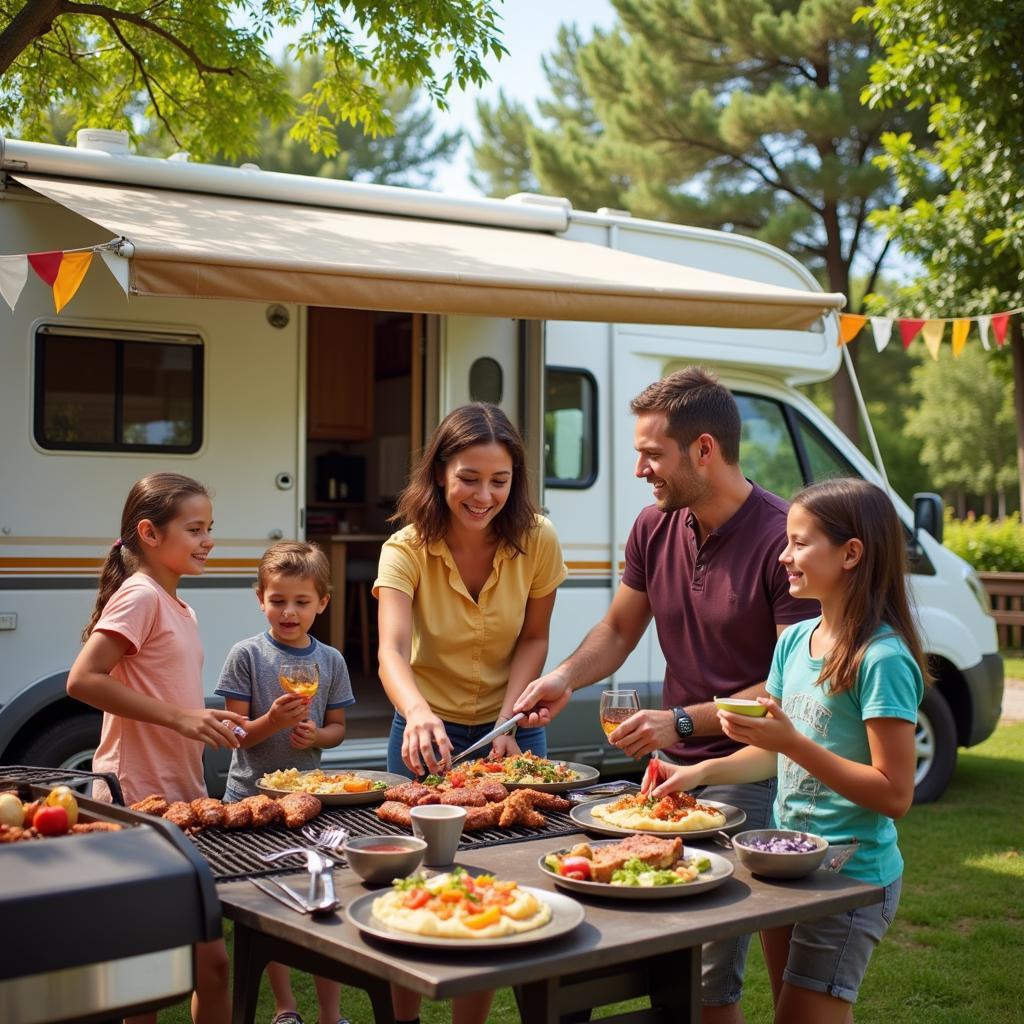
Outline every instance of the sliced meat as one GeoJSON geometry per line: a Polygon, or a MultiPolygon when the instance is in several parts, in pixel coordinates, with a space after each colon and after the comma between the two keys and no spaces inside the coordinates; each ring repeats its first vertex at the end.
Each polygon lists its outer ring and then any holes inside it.
{"type": "Polygon", "coordinates": [[[283,815],[284,824],[289,828],[297,828],[306,823],[319,814],[322,808],[322,803],[317,797],[307,793],[295,792],[277,800],[283,815]]]}
{"type": "Polygon", "coordinates": [[[382,822],[411,828],[411,808],[403,802],[395,800],[386,800],[377,807],[376,815],[382,822]]]}
{"type": "Polygon", "coordinates": [[[478,790],[469,788],[456,788],[443,792],[440,796],[440,804],[469,807],[484,807],[488,802],[484,794],[478,790]]]}
{"type": "Polygon", "coordinates": [[[222,826],[224,822],[224,804],[219,800],[211,798],[201,798],[192,801],[190,806],[200,825],[205,828],[222,826]]]}
{"type": "Polygon", "coordinates": [[[633,835],[619,842],[594,849],[591,870],[593,880],[601,882],[610,882],[613,873],[624,865],[630,859],[638,858],[653,868],[662,869],[669,868],[679,860],[683,851],[682,839],[678,837],[670,838],[662,838],[650,835],[633,835]]]}
{"type": "Polygon", "coordinates": [[[183,830],[199,828],[199,823],[189,804],[183,801],[177,801],[170,804],[163,816],[166,820],[170,821],[183,830]]]}

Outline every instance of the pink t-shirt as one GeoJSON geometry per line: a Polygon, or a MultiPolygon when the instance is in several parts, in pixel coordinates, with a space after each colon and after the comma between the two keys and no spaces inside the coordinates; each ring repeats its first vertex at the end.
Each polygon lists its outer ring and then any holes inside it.
{"type": "MultiPolygon", "coordinates": [[[[108,601],[94,629],[122,637],[131,647],[110,674],[136,692],[184,707],[204,708],[202,676],[203,654],[195,613],[190,606],[170,596],[154,579],[138,572],[127,579],[108,601]]],[[[202,761],[204,743],[187,739],[171,729],[104,713],[100,742],[93,760],[93,770],[117,775],[126,803],[136,802],[155,792],[170,800],[192,800],[206,795],[202,761]]],[[[95,798],[111,800],[108,787],[102,782],[94,783],[95,798]]]]}

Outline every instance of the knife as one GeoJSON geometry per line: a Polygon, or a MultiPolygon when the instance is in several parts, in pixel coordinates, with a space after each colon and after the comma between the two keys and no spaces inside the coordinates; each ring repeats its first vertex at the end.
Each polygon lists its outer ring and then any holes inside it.
{"type": "Polygon", "coordinates": [[[298,896],[290,889],[271,878],[264,879],[250,878],[250,882],[263,893],[294,911],[303,914],[308,912],[307,908],[301,903],[298,896]],[[271,882],[282,891],[277,891],[269,886],[267,882],[271,882]]]}
{"type": "Polygon", "coordinates": [[[448,770],[458,761],[475,751],[489,744],[494,739],[512,730],[521,719],[525,718],[525,712],[520,712],[493,729],[453,758],[448,765],[448,770]]]}

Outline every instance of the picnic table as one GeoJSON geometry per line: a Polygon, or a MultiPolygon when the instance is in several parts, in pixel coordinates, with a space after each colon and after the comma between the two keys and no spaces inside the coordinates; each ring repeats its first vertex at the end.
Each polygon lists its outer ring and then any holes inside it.
{"type": "MultiPolygon", "coordinates": [[[[572,893],[585,908],[585,920],[571,932],[549,941],[501,949],[433,950],[363,936],[341,913],[315,920],[289,910],[245,880],[220,884],[218,889],[225,915],[235,923],[233,1024],[252,1024],[261,975],[267,963],[274,960],[364,989],[372,1002],[375,1024],[394,1024],[388,984],[394,982],[434,1000],[509,986],[514,988],[522,1019],[530,1024],[556,1024],[565,1015],[648,994],[652,1008],[642,1019],[683,1024],[700,1020],[701,945],[705,942],[833,914],[881,901],[883,889],[822,869],[801,880],[777,881],[755,878],[734,859],[735,873],[726,883],[706,893],[648,902],[590,898],[572,893]]],[[[474,873],[486,872],[543,890],[558,891],[537,862],[542,855],[586,838],[549,838],[460,852],[458,863],[474,873]]],[[[343,906],[371,889],[349,870],[335,871],[335,885],[343,906]]],[[[286,880],[300,886],[305,874],[286,880]]],[[[734,860],[732,851],[715,850],[734,860]]]]}

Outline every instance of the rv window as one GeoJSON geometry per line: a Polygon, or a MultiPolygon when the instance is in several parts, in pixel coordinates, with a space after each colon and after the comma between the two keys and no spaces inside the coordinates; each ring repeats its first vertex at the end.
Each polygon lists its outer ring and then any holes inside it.
{"type": "Polygon", "coordinates": [[[560,488],[587,488],[593,484],[597,475],[597,405],[596,380],[587,370],[559,367],[548,367],[546,373],[544,414],[545,486],[560,488]]]}
{"type": "Polygon", "coordinates": [[[740,453],[740,464],[745,475],[768,491],[788,499],[803,486],[804,481],[792,436],[781,405],[769,399],[737,393],[736,398],[742,421],[740,453]]]}
{"type": "Polygon", "coordinates": [[[202,379],[203,349],[198,339],[176,337],[171,340],[43,325],[36,334],[34,431],[36,440],[42,447],[56,450],[191,453],[199,449],[202,439],[202,379]]]}
{"type": "Polygon", "coordinates": [[[829,441],[806,419],[798,413],[795,418],[797,423],[797,427],[806,457],[811,481],[815,482],[838,477],[851,477],[860,475],[829,441]]]}

